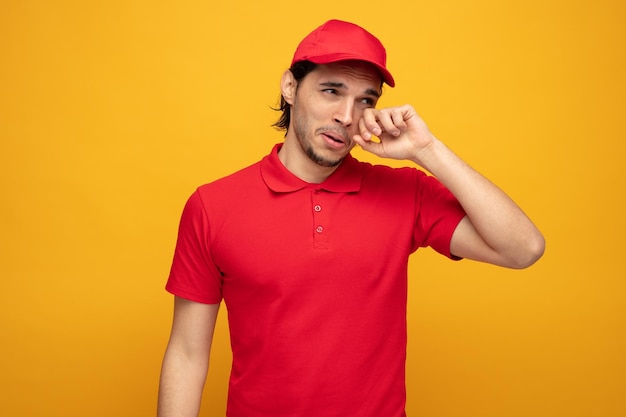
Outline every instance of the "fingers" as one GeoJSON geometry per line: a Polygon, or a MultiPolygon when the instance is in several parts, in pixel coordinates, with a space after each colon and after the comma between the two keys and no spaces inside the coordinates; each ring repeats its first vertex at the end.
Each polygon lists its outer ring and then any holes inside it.
{"type": "Polygon", "coordinates": [[[364,112],[362,117],[359,121],[359,128],[360,136],[365,140],[371,140],[372,136],[376,136],[380,137],[386,134],[396,137],[402,134],[407,128],[406,120],[411,117],[410,108],[404,106],[402,107],[397,107],[381,109],[368,109],[364,112]]]}
{"type": "Polygon", "coordinates": [[[380,157],[385,157],[385,149],[383,143],[371,140],[371,136],[367,139],[360,135],[354,135],[353,138],[354,142],[356,143],[364,150],[380,157]]]}

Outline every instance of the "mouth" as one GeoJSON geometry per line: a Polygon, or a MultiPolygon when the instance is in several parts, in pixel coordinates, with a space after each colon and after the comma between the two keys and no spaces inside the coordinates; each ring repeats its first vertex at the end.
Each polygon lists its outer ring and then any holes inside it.
{"type": "Polygon", "coordinates": [[[322,131],[321,134],[327,144],[334,148],[340,148],[345,146],[347,142],[345,136],[337,132],[331,131],[322,131]]]}

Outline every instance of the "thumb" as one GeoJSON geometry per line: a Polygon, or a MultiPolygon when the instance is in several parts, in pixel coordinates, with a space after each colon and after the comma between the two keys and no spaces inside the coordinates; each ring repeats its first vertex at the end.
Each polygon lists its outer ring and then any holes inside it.
{"type": "Polygon", "coordinates": [[[360,135],[354,135],[353,138],[354,142],[360,146],[364,150],[378,156],[381,156],[382,148],[382,143],[370,140],[366,140],[360,135]]]}

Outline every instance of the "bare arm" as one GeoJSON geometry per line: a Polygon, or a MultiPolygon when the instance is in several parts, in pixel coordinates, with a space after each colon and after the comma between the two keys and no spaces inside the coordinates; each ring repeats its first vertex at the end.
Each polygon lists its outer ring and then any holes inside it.
{"type": "Polygon", "coordinates": [[[454,232],[451,243],[451,252],[457,256],[481,261],[512,268],[524,268],[531,265],[542,256],[545,245],[543,236],[530,220],[510,197],[487,179],[469,166],[433,135],[411,106],[406,105],[382,110],[368,109],[359,122],[360,135],[355,135],[354,140],[366,150],[382,157],[410,160],[430,171],[455,195],[467,214],[454,232]],[[372,135],[379,136],[380,142],[371,141],[372,135]]]}
{"type": "Polygon", "coordinates": [[[483,176],[474,170],[454,154],[441,141],[435,140],[432,149],[424,152],[422,157],[429,162],[422,162],[457,198],[465,210],[467,215],[456,228],[451,241],[451,253],[460,257],[477,260],[511,268],[524,268],[530,266],[543,255],[545,242],[542,235],[520,208],[500,189],[483,176]]]}
{"type": "Polygon", "coordinates": [[[169,342],[164,357],[161,373],[159,392],[157,417],[197,417],[199,412],[202,392],[208,369],[210,349],[219,308],[219,304],[202,304],[176,297],[175,302],[173,324],[169,342]]]}

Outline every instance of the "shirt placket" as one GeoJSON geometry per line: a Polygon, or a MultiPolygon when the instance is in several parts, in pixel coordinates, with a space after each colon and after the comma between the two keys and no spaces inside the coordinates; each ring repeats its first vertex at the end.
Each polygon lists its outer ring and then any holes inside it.
{"type": "Polygon", "coordinates": [[[329,235],[328,220],[329,208],[327,203],[326,194],[322,189],[314,189],[311,195],[311,206],[313,218],[313,239],[314,249],[319,250],[329,250],[329,235]]]}

